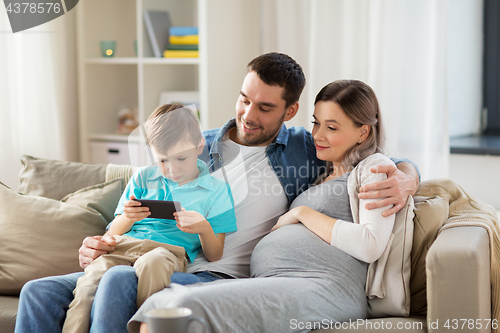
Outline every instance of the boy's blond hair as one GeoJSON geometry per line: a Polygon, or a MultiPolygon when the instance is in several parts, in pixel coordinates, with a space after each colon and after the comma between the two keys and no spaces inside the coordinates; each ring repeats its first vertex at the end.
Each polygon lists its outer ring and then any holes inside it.
{"type": "Polygon", "coordinates": [[[198,118],[190,108],[178,103],[163,105],[154,110],[148,119],[145,125],[146,139],[149,146],[155,148],[160,154],[166,154],[170,147],[181,141],[191,141],[197,148],[200,143],[202,136],[199,124],[198,118]]]}

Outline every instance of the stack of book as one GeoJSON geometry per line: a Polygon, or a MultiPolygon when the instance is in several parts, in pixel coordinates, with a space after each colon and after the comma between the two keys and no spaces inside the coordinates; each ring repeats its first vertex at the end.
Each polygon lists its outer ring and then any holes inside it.
{"type": "Polygon", "coordinates": [[[199,57],[198,44],[198,27],[170,27],[169,32],[169,43],[164,53],[164,57],[168,58],[177,57],[199,57]]]}

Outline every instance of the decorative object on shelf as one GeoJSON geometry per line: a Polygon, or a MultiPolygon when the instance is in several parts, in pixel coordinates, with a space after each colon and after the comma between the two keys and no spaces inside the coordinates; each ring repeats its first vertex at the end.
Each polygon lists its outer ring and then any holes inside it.
{"type": "Polygon", "coordinates": [[[102,40],[104,41],[100,41],[100,45],[101,51],[103,57],[113,57],[115,53],[116,45],[116,41],[112,40],[102,40]]]}
{"type": "Polygon", "coordinates": [[[153,51],[155,57],[162,57],[163,51],[166,50],[169,42],[169,31],[171,24],[169,12],[165,11],[156,11],[148,10],[143,13],[145,25],[153,51]]]}
{"type": "Polygon", "coordinates": [[[198,36],[198,27],[171,27],[169,33],[169,43],[167,49],[164,53],[164,57],[172,58],[199,57],[198,44],[199,39],[198,36]]]}
{"type": "Polygon", "coordinates": [[[160,95],[159,105],[169,104],[174,103],[179,103],[186,106],[193,106],[197,109],[192,111],[197,112],[198,118],[200,118],[199,103],[199,91],[169,91],[167,92],[162,92],[160,95]]]}
{"type": "Polygon", "coordinates": [[[118,113],[118,125],[117,134],[130,134],[133,130],[139,126],[138,113],[137,108],[121,108],[118,113]]]}

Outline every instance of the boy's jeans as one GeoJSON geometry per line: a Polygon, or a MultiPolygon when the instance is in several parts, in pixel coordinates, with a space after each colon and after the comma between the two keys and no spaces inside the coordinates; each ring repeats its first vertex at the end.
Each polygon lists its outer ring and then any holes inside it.
{"type": "MultiPolygon", "coordinates": [[[[63,324],[68,306],[73,299],[73,290],[79,277],[84,273],[80,272],[61,276],[48,277],[28,282],[21,291],[20,299],[15,328],[15,333],[51,333],[60,332],[63,324]]],[[[127,322],[137,310],[136,304],[137,292],[137,278],[134,268],[130,266],[115,266],[107,271],[102,278],[93,303],[91,318],[91,333],[127,333],[127,322]]],[[[203,272],[192,274],[175,272],[171,278],[171,282],[185,285],[200,282],[209,282],[222,278],[209,272],[203,272]]]]}

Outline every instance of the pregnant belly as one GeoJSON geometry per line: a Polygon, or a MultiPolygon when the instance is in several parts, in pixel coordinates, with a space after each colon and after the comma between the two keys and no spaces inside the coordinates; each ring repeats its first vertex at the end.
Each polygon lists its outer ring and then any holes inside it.
{"type": "Polygon", "coordinates": [[[251,259],[251,274],[255,277],[269,277],[273,276],[288,277],[305,277],[309,278],[320,277],[345,277],[346,274],[366,274],[366,263],[361,262],[335,247],[328,244],[308,229],[302,224],[298,224],[288,225],[272,232],[261,240],[254,249],[251,259]]]}

